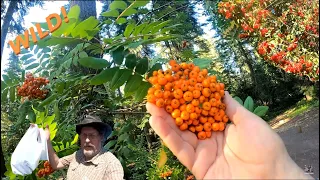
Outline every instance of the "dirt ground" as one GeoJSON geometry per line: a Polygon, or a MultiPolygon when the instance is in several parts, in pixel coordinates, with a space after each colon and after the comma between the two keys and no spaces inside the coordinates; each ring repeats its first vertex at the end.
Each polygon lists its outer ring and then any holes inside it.
{"type": "Polygon", "coordinates": [[[319,108],[315,108],[307,112],[301,114],[292,119],[288,119],[283,116],[277,118],[270,123],[274,130],[280,135],[284,142],[286,146],[287,150],[289,154],[296,163],[303,169],[305,169],[305,166],[312,167],[313,174],[311,171],[311,176],[319,179],[319,108]]]}

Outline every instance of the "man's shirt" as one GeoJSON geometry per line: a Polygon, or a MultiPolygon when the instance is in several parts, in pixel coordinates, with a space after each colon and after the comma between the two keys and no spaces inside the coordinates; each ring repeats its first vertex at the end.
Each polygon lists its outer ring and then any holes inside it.
{"type": "Polygon", "coordinates": [[[122,166],[120,162],[112,153],[107,151],[103,149],[95,156],[90,160],[86,161],[83,152],[83,150],[79,150],[72,154],[64,157],[60,159],[64,165],[69,167],[67,174],[67,180],[124,180],[124,172],[122,166]]]}

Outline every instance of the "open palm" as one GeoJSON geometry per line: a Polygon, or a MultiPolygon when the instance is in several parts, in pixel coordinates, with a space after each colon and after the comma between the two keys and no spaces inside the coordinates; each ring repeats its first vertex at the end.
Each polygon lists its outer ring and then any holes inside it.
{"type": "Polygon", "coordinates": [[[273,179],[278,177],[278,171],[288,167],[285,164],[291,160],[281,139],[262,119],[248,111],[238,103],[226,92],[223,102],[227,105],[226,113],[233,123],[228,124],[224,132],[213,132],[211,138],[204,140],[199,140],[194,133],[187,131],[180,131],[171,116],[165,110],[147,102],[147,109],[150,114],[151,112],[150,125],[178,159],[184,165],[194,174],[197,179],[221,179],[242,178],[249,179],[266,178],[273,179]]]}

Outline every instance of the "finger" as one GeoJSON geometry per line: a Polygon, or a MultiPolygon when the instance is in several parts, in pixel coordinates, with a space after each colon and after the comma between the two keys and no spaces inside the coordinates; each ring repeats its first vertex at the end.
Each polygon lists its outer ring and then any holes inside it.
{"type": "Polygon", "coordinates": [[[188,131],[182,132],[175,123],[173,119],[170,114],[169,114],[162,108],[160,108],[155,105],[151,103],[147,103],[146,107],[147,107],[148,112],[154,117],[159,117],[163,119],[172,129],[173,130],[185,141],[195,148],[196,148],[197,144],[198,141],[196,135],[188,131]]]}
{"type": "Polygon", "coordinates": [[[226,105],[226,113],[230,120],[236,125],[237,125],[243,121],[246,121],[251,119],[255,119],[256,117],[255,115],[246,109],[230,96],[230,94],[226,91],[225,90],[225,95],[223,100],[226,105]]]}
{"type": "Polygon", "coordinates": [[[154,130],[160,137],[164,142],[166,145],[172,152],[180,161],[183,164],[190,170],[194,162],[194,149],[190,144],[185,142],[179,134],[160,116],[151,116],[150,121],[149,119],[150,125],[154,130]]]}

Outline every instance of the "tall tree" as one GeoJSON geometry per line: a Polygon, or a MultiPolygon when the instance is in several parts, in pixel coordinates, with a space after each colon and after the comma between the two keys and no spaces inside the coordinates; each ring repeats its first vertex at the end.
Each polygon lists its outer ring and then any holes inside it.
{"type": "Polygon", "coordinates": [[[37,0],[32,0],[28,1],[6,1],[1,3],[1,10],[3,10],[7,9],[7,11],[1,13],[1,19],[3,22],[1,29],[1,56],[2,58],[4,46],[7,34],[10,33],[15,33],[19,34],[23,32],[24,29],[22,25],[23,25],[24,17],[28,12],[29,8],[37,5],[41,6],[43,5],[43,1],[37,0]],[[14,13],[18,15],[18,18],[13,18],[14,13]]]}

